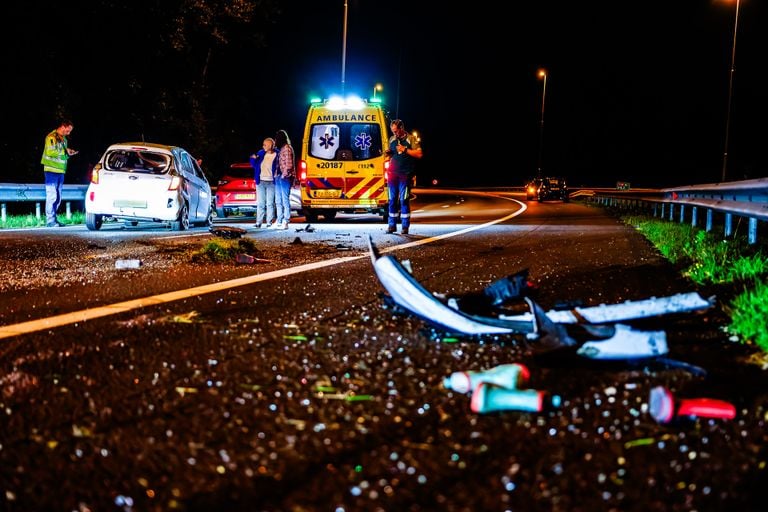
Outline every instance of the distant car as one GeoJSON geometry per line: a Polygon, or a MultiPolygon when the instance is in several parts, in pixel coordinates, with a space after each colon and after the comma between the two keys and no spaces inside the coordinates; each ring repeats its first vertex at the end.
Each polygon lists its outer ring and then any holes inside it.
{"type": "Polygon", "coordinates": [[[542,181],[541,178],[534,178],[526,184],[525,188],[526,198],[529,202],[530,201],[538,197],[538,191],[542,181]]]}
{"type": "Polygon", "coordinates": [[[569,202],[569,194],[567,184],[565,178],[555,177],[544,177],[541,181],[537,194],[537,199],[540,203],[545,200],[556,199],[561,200],[565,202],[569,202]]]}
{"type": "MultiPolygon", "coordinates": [[[[236,214],[255,215],[257,204],[257,194],[253,168],[250,163],[233,163],[229,169],[218,181],[215,196],[215,209],[217,218],[221,219],[236,214]]],[[[297,183],[291,190],[290,202],[292,211],[296,211],[301,215],[301,196],[299,187],[297,183]]]]}
{"type": "Polygon", "coordinates": [[[99,230],[105,220],[122,220],[130,225],[137,225],[139,221],[166,222],[175,231],[185,230],[195,223],[211,225],[212,217],[211,188],[197,160],[181,147],[141,142],[127,142],[110,145],[91,172],[91,181],[87,190],[85,203],[86,225],[89,230],[99,230]]]}

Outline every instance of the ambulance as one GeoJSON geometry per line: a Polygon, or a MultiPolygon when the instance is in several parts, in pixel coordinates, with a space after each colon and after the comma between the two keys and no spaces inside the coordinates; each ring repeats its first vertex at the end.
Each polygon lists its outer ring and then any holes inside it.
{"type": "Polygon", "coordinates": [[[327,221],[334,219],[339,212],[350,213],[370,213],[382,216],[386,223],[388,215],[388,195],[386,177],[388,162],[385,155],[388,145],[388,120],[383,106],[374,100],[364,100],[357,97],[332,97],[326,100],[312,100],[307,114],[298,169],[300,182],[302,209],[308,222],[316,221],[320,215],[327,221]]]}

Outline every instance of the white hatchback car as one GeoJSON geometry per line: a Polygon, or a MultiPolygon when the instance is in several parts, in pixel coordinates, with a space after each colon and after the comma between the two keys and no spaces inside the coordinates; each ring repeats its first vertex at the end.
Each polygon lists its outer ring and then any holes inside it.
{"type": "Polygon", "coordinates": [[[194,223],[211,225],[213,216],[211,188],[198,162],[185,150],[179,147],[141,142],[143,143],[122,143],[111,145],[93,169],[85,200],[86,225],[89,230],[99,230],[105,219],[122,220],[132,225],[137,225],[139,221],[167,222],[174,231],[186,230],[194,223]]]}

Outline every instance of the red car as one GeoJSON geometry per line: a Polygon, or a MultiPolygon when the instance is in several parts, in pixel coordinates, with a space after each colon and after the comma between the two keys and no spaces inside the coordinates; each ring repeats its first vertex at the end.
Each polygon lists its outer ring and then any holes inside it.
{"type": "Polygon", "coordinates": [[[223,218],[236,213],[255,215],[257,202],[256,197],[256,186],[254,176],[254,171],[250,163],[235,163],[230,166],[230,170],[220,178],[217,185],[215,196],[215,209],[218,218],[223,218]]]}
{"type": "MultiPolygon", "coordinates": [[[[255,215],[257,206],[257,194],[253,168],[249,162],[231,164],[229,171],[219,179],[215,195],[215,210],[218,218],[221,219],[231,215],[238,214],[255,215]]],[[[301,204],[300,191],[298,184],[292,188],[290,197],[291,209],[301,215],[301,204]]]]}

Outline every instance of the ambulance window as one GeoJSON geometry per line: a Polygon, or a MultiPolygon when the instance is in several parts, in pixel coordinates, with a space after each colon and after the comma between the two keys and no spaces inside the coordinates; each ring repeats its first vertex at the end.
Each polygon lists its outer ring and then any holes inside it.
{"type": "Polygon", "coordinates": [[[348,144],[347,147],[351,149],[353,154],[353,160],[363,160],[373,158],[382,154],[380,129],[378,124],[349,124],[348,144]]]}
{"type": "Polygon", "coordinates": [[[339,147],[340,136],[340,129],[338,125],[334,124],[317,124],[312,126],[311,131],[310,155],[314,157],[329,160],[334,158],[336,152],[339,147]]]}

